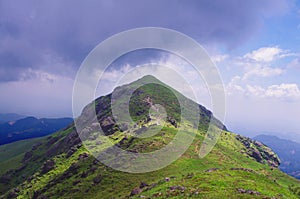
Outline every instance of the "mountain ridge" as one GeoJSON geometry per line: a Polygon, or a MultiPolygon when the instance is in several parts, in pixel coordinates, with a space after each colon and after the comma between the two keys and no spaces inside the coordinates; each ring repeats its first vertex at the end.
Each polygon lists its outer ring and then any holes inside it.
{"type": "MultiPolygon", "coordinates": [[[[218,141],[212,151],[201,160],[198,155],[199,147],[206,135],[206,130],[213,115],[201,108],[199,126],[193,141],[181,157],[166,167],[149,173],[143,173],[133,174],[114,170],[99,161],[86,149],[87,144],[105,150],[105,147],[96,130],[97,125],[93,125],[85,131],[78,132],[73,124],[58,132],[39,140],[19,159],[15,160],[13,166],[5,171],[0,177],[0,188],[1,198],[80,198],[84,197],[95,198],[198,198],[298,198],[296,190],[299,183],[296,179],[288,176],[277,169],[278,158],[274,152],[263,144],[258,144],[248,138],[226,131],[223,125],[219,125],[223,130],[218,141]],[[79,136],[87,138],[88,143],[83,144],[79,136]]],[[[128,129],[119,126],[113,118],[110,106],[111,94],[98,98],[92,103],[86,106],[81,115],[89,119],[92,108],[96,108],[97,118],[107,138],[116,146],[124,150],[134,153],[145,153],[157,150],[171,142],[178,130],[178,126],[183,125],[178,114],[178,104],[167,88],[152,84],[147,84],[134,91],[129,103],[129,112],[136,126],[131,129],[135,134],[141,134],[150,129],[161,129],[158,133],[151,137],[137,138],[130,134],[128,129]],[[146,99],[149,95],[154,104],[160,104],[164,106],[168,116],[166,122],[162,124],[153,122],[153,118],[148,115],[151,106],[146,99]]],[[[123,89],[130,89],[130,84],[123,89]]],[[[119,98],[121,104],[126,102],[119,98]]],[[[186,102],[191,102],[187,99],[182,99],[186,102]]]]}
{"type": "Polygon", "coordinates": [[[14,113],[0,113],[0,124],[3,123],[9,122],[11,121],[15,121],[26,117],[26,116],[14,113]]]}
{"type": "Polygon", "coordinates": [[[30,117],[25,117],[18,120],[11,121],[0,124],[0,145],[6,144],[20,140],[39,137],[45,136],[55,132],[66,126],[72,122],[74,120],[71,118],[44,118],[38,119],[32,116],[28,116],[30,117]]]}

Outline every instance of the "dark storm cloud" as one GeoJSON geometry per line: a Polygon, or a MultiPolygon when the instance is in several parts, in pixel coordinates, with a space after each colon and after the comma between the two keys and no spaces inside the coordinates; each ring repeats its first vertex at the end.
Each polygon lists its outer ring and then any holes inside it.
{"type": "Polygon", "coordinates": [[[36,0],[22,1],[8,1],[0,1],[0,81],[7,81],[18,80],[23,72],[29,68],[38,69],[64,74],[63,63],[77,69],[84,58],[94,46],[113,34],[132,28],[147,26],[158,26],[175,29],[189,35],[202,43],[218,43],[227,48],[233,48],[254,34],[262,25],[262,18],[283,13],[288,7],[288,3],[284,0],[273,1],[269,0],[256,0],[250,1],[228,0],[224,1],[210,0],[172,1],[156,0],[143,1],[139,0],[117,1],[80,1],[68,0],[64,1],[58,0],[40,1],[36,0]],[[60,62],[60,67],[54,65],[60,62]]]}

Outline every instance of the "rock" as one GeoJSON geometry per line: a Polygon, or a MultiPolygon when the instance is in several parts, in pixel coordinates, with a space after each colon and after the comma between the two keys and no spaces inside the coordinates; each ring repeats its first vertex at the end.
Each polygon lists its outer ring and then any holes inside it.
{"type": "Polygon", "coordinates": [[[77,147],[71,147],[68,151],[66,155],[66,158],[68,158],[72,156],[78,149],[77,147]]]}
{"type": "Polygon", "coordinates": [[[83,160],[89,157],[89,154],[87,153],[83,153],[79,155],[78,160],[83,160]]]}
{"type": "Polygon", "coordinates": [[[46,145],[49,146],[53,145],[53,144],[59,140],[59,137],[48,137],[50,138],[46,145]]]}
{"type": "Polygon", "coordinates": [[[39,143],[34,144],[32,147],[32,151],[36,150],[38,147],[42,145],[43,144],[39,142],[39,143]]]}
{"type": "Polygon", "coordinates": [[[242,194],[258,195],[261,195],[261,193],[256,191],[251,190],[247,190],[240,188],[238,188],[237,191],[242,194]]]}
{"type": "Polygon", "coordinates": [[[23,158],[22,162],[24,163],[28,162],[31,157],[33,156],[33,152],[31,151],[27,151],[29,152],[26,152],[23,158]]]}
{"type": "Polygon", "coordinates": [[[92,166],[89,170],[90,173],[94,173],[98,168],[97,166],[92,166]]]}
{"type": "Polygon", "coordinates": [[[257,149],[250,149],[249,155],[254,158],[257,162],[262,162],[262,158],[263,159],[260,153],[257,149]]]}
{"type": "Polygon", "coordinates": [[[154,183],[152,184],[145,189],[146,190],[150,190],[158,185],[156,184],[158,183],[154,183]]]}
{"type": "Polygon", "coordinates": [[[128,137],[126,136],[119,142],[119,146],[123,145],[128,139],[128,137]]]}
{"type": "Polygon", "coordinates": [[[71,165],[67,170],[67,172],[70,172],[74,174],[78,172],[77,171],[79,167],[78,163],[72,163],[71,165]]]}
{"type": "Polygon", "coordinates": [[[133,196],[138,194],[142,192],[142,189],[138,188],[135,188],[131,191],[130,196],[133,196]]]}
{"type": "Polygon", "coordinates": [[[11,179],[12,179],[10,175],[6,174],[5,174],[1,176],[0,179],[0,183],[5,184],[9,183],[11,179]]]}
{"type": "Polygon", "coordinates": [[[139,188],[141,188],[141,189],[150,185],[146,184],[148,183],[141,182],[139,188]]]}
{"type": "Polygon", "coordinates": [[[19,168],[15,169],[15,172],[19,172],[23,170],[27,167],[27,164],[22,164],[19,168]]]}
{"type": "Polygon", "coordinates": [[[69,150],[66,155],[66,158],[68,158],[72,156],[74,152],[73,150],[69,150]]]}
{"type": "Polygon", "coordinates": [[[260,147],[264,146],[263,145],[262,143],[258,141],[254,141],[254,144],[260,147]]]}
{"type": "Polygon", "coordinates": [[[158,197],[162,196],[162,193],[160,192],[153,194],[153,197],[158,197]]]}
{"type": "Polygon", "coordinates": [[[251,173],[255,172],[251,169],[243,168],[232,168],[229,170],[240,170],[242,171],[253,172],[251,173]]]}
{"type": "Polygon", "coordinates": [[[142,127],[136,130],[136,134],[138,135],[142,135],[143,133],[147,131],[148,128],[144,126],[142,126],[142,127]]]}
{"type": "Polygon", "coordinates": [[[96,176],[93,180],[93,181],[95,184],[99,184],[102,180],[102,176],[100,174],[96,176]]]}
{"type": "Polygon", "coordinates": [[[115,122],[113,118],[110,116],[107,117],[103,119],[102,120],[100,123],[101,128],[105,135],[110,135],[114,133],[113,127],[115,126],[115,122]]]}
{"type": "Polygon", "coordinates": [[[76,185],[82,181],[80,180],[75,180],[73,183],[73,185],[76,185]]]}
{"type": "Polygon", "coordinates": [[[275,167],[277,168],[280,164],[280,160],[276,154],[271,149],[260,142],[252,140],[252,139],[239,135],[237,135],[236,138],[238,140],[244,145],[246,149],[241,151],[241,153],[245,153],[245,150],[247,155],[253,158],[258,162],[262,163],[263,164],[267,164],[270,166],[275,167]]]}
{"type": "Polygon", "coordinates": [[[183,186],[171,186],[169,189],[172,191],[177,190],[184,191],[185,189],[185,187],[183,186]]]}
{"type": "Polygon", "coordinates": [[[167,121],[172,125],[177,128],[178,126],[177,122],[174,118],[170,117],[169,116],[167,121]]]}
{"type": "Polygon", "coordinates": [[[82,178],[86,178],[87,177],[89,173],[87,171],[83,171],[81,175],[79,176],[82,178]]]}
{"type": "MultiPolygon", "coordinates": [[[[188,179],[190,179],[194,177],[194,173],[188,173],[186,177],[188,179]]],[[[172,178],[172,177],[171,176],[171,178],[172,178]]]]}
{"type": "Polygon", "coordinates": [[[34,191],[34,193],[32,197],[32,199],[46,199],[49,198],[44,195],[40,193],[42,192],[38,191],[34,191]]]}
{"type": "Polygon", "coordinates": [[[17,192],[14,191],[16,190],[12,190],[8,193],[7,197],[8,199],[17,198],[18,195],[17,192]]]}
{"type": "Polygon", "coordinates": [[[93,164],[97,165],[98,164],[100,163],[99,160],[95,159],[93,162],[93,164]]]}
{"type": "Polygon", "coordinates": [[[205,171],[206,172],[213,172],[219,170],[219,168],[212,168],[205,171]]]}
{"type": "Polygon", "coordinates": [[[42,167],[41,172],[43,174],[47,173],[55,167],[55,161],[53,160],[48,160],[45,162],[44,163],[42,167]]]}

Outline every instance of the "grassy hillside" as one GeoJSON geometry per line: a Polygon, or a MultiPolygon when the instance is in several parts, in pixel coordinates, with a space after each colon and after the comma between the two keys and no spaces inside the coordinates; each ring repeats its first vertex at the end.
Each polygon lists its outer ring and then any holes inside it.
{"type": "MultiPolygon", "coordinates": [[[[128,198],[132,193],[137,192],[132,198],[137,198],[141,196],[152,198],[165,198],[169,197],[180,198],[192,197],[211,198],[299,198],[296,194],[291,191],[291,188],[299,185],[299,181],[283,173],[279,170],[266,163],[264,164],[258,162],[254,158],[245,153],[253,148],[248,148],[241,142],[237,138],[235,134],[224,131],[218,143],[211,153],[203,159],[199,159],[197,153],[198,145],[203,139],[203,133],[199,132],[194,142],[183,156],[172,164],[167,167],[160,170],[148,173],[138,174],[132,174],[116,171],[100,163],[86,151],[84,147],[80,145],[72,149],[72,156],[70,151],[61,153],[45,160],[30,177],[15,189],[11,190],[5,197],[19,196],[17,198],[55,198],[59,197],[68,198],[128,198]]],[[[163,128],[165,139],[174,136],[175,131],[175,127],[163,128]]],[[[153,138],[151,146],[163,145],[163,140],[159,134],[157,138],[153,138]]],[[[38,159],[39,154],[44,150],[42,144],[39,150],[33,151],[33,159],[38,159]]],[[[135,149],[139,149],[141,145],[140,141],[135,143],[129,147],[135,149]]],[[[62,132],[54,136],[60,136],[66,132],[62,132]]],[[[45,139],[43,143],[47,143],[50,139],[45,139]]],[[[29,171],[25,168],[22,173],[29,171]]],[[[116,139],[112,135],[110,139],[116,139]]],[[[147,150],[153,149],[149,146],[147,150]]]]}
{"type": "MultiPolygon", "coordinates": [[[[187,125],[185,136],[192,136],[195,132],[195,139],[183,155],[177,160],[166,167],[159,170],[145,173],[134,174],[114,170],[95,159],[87,148],[94,150],[109,150],[95,129],[89,126],[90,131],[80,132],[82,137],[87,138],[83,144],[73,126],[40,140],[38,145],[28,150],[22,158],[18,160],[18,164],[12,164],[11,169],[0,176],[0,191],[3,198],[98,198],[211,198],[299,198],[299,181],[283,173],[277,168],[280,161],[277,156],[271,149],[260,143],[239,135],[227,131],[225,126],[219,122],[214,123],[223,130],[217,144],[209,154],[200,160],[198,155],[200,146],[204,139],[209,121],[213,116],[211,112],[199,105],[200,109],[199,128],[194,132],[191,124],[183,123],[178,114],[179,110],[176,104],[176,98],[166,91],[166,87],[155,84],[149,84],[134,92],[129,104],[131,117],[137,124],[132,128],[122,128],[112,117],[112,112],[110,108],[110,101],[111,95],[101,97],[85,108],[82,115],[88,117],[90,109],[96,107],[97,118],[105,134],[105,138],[124,150],[136,153],[144,153],[154,151],[163,147],[172,141],[181,125],[187,125]],[[148,116],[150,105],[160,103],[166,109],[167,119],[162,127],[148,116]],[[138,138],[133,135],[141,134],[150,129],[161,129],[156,135],[146,138],[138,138]]],[[[179,96],[188,108],[196,104],[183,96],[179,96]]],[[[134,85],[128,84],[115,90],[120,94],[134,85]]],[[[124,101],[121,97],[118,102],[122,104],[124,101]]],[[[149,81],[149,77],[143,80],[149,81]]],[[[129,126],[132,124],[120,124],[129,126]]],[[[140,80],[132,84],[137,84],[140,80]]]]}

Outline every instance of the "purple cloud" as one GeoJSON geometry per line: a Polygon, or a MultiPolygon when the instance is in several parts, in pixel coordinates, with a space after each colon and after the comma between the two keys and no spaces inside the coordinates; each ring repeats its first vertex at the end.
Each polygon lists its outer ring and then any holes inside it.
{"type": "Polygon", "coordinates": [[[46,1],[13,1],[5,0],[0,2],[0,81],[15,81],[21,78],[22,73],[29,68],[43,70],[62,75],[68,75],[72,66],[75,71],[84,58],[94,46],[113,34],[132,28],[147,26],[157,26],[175,29],[187,34],[205,44],[220,44],[227,48],[233,48],[241,44],[256,33],[263,23],[263,18],[284,13],[289,8],[290,2],[283,0],[276,1],[266,0],[244,1],[231,0],[223,1],[200,1],[196,0],[182,1],[157,0],[151,1],[141,1],[137,0],[125,1],[75,1],[71,0],[61,1],[56,0],[46,1]]]}

